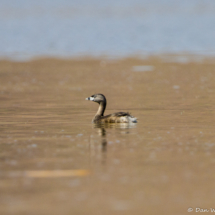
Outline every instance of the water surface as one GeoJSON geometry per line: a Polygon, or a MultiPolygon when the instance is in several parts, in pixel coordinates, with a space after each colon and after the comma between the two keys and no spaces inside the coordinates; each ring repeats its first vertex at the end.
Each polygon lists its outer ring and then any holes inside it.
{"type": "Polygon", "coordinates": [[[212,0],[188,0],[147,0],[107,1],[89,0],[74,1],[66,0],[62,1],[56,0],[18,0],[1,0],[0,17],[0,57],[7,57],[20,60],[38,56],[57,56],[64,57],[88,55],[100,56],[102,55],[123,56],[165,53],[177,53],[186,52],[196,54],[214,55],[215,51],[215,44],[214,40],[215,34],[215,2],[212,0]]]}
{"type": "Polygon", "coordinates": [[[135,59],[113,60],[73,60],[67,61],[52,59],[37,60],[25,63],[0,62],[0,98],[1,102],[0,113],[0,194],[0,214],[120,214],[186,214],[189,207],[194,208],[198,207],[209,208],[214,206],[214,165],[215,161],[214,112],[214,94],[215,86],[214,74],[215,68],[213,63],[205,61],[184,64],[165,62],[156,58],[151,58],[146,60],[135,59]],[[108,104],[106,114],[121,111],[128,111],[138,118],[138,123],[133,125],[108,125],[100,126],[92,124],[91,121],[98,107],[96,103],[84,100],[95,93],[102,93],[106,95],[108,104]],[[147,71],[133,70],[142,66],[151,66],[154,70],[147,71]]]}

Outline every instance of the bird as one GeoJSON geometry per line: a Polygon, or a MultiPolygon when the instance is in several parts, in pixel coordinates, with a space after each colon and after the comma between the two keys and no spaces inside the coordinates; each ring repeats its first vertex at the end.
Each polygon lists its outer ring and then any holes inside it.
{"type": "Polygon", "coordinates": [[[131,115],[127,112],[118,112],[104,116],[104,114],[106,107],[107,101],[104,95],[99,93],[100,94],[95,94],[85,99],[88,100],[95,102],[99,104],[99,107],[97,112],[95,116],[92,121],[94,123],[137,123],[137,119],[131,115]]]}

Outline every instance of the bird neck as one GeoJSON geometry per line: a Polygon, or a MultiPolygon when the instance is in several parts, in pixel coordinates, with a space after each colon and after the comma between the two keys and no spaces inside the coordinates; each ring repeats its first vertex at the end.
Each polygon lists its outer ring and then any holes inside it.
{"type": "Polygon", "coordinates": [[[104,114],[104,113],[106,106],[106,101],[102,102],[100,102],[98,110],[96,114],[96,116],[103,116],[104,114]]]}

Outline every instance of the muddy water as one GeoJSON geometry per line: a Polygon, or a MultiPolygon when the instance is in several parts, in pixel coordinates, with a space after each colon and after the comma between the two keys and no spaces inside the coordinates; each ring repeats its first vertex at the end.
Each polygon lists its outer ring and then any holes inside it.
{"type": "Polygon", "coordinates": [[[159,58],[151,58],[144,60],[133,59],[115,60],[61,60],[53,59],[37,60],[25,63],[0,62],[0,134],[0,214],[7,214],[156,214],[187,214],[188,208],[201,208],[206,209],[215,208],[214,202],[215,194],[215,138],[214,134],[215,126],[214,121],[215,65],[207,60],[200,62],[183,64],[175,63],[167,63],[159,58]],[[91,121],[97,109],[97,104],[84,99],[98,92],[106,95],[108,104],[106,114],[118,111],[128,111],[138,118],[138,123],[133,125],[92,125],[91,121]]]}

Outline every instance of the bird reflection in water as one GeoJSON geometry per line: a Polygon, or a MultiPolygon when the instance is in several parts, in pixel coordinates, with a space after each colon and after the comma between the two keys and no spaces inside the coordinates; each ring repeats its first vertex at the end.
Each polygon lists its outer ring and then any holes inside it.
{"type": "MultiPolygon", "coordinates": [[[[94,128],[97,129],[99,137],[100,135],[101,137],[101,141],[102,151],[105,152],[107,151],[107,144],[106,133],[106,129],[121,129],[119,130],[124,129],[135,128],[136,126],[136,124],[134,123],[104,123],[106,124],[102,123],[96,123],[95,125],[94,123],[94,128]]],[[[127,130],[126,133],[127,135],[129,132],[129,130],[127,130]]]]}
{"type": "Polygon", "coordinates": [[[108,130],[111,135],[110,129],[114,129],[116,131],[113,133],[117,133],[121,136],[122,135],[129,134],[130,132],[130,128],[134,128],[136,127],[136,123],[95,123],[97,124],[93,124],[93,128],[96,130],[99,137],[99,139],[91,135],[89,148],[90,150],[90,162],[92,162],[92,159],[99,159],[103,165],[106,164],[107,158],[108,153],[107,155],[108,147],[107,149],[108,143],[107,138],[106,138],[108,130]]]}
{"type": "Polygon", "coordinates": [[[94,128],[97,129],[99,137],[100,136],[101,136],[101,140],[102,152],[106,152],[107,150],[107,145],[106,134],[106,130],[104,126],[104,124],[100,124],[100,123],[98,124],[94,124],[94,128]]]}

